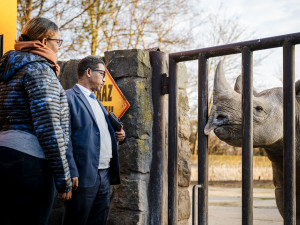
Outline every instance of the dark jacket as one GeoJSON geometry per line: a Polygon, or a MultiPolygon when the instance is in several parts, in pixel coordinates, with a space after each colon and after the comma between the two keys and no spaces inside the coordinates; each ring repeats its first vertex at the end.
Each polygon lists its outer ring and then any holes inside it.
{"type": "Polygon", "coordinates": [[[35,54],[18,51],[9,51],[0,59],[0,131],[13,130],[20,130],[37,136],[41,146],[47,158],[54,177],[58,192],[64,192],[71,189],[71,180],[67,161],[65,155],[69,140],[68,125],[69,127],[68,114],[68,106],[65,93],[57,78],[53,68],[46,59],[35,54]]]}
{"type": "MultiPolygon", "coordinates": [[[[91,187],[96,183],[100,153],[100,131],[97,125],[96,119],[88,101],[77,85],[76,84],[73,88],[66,91],[70,112],[70,138],[70,143],[67,156],[70,167],[71,177],[79,177],[79,187],[91,187]]],[[[110,123],[105,109],[102,104],[98,101],[104,113],[110,134],[112,143],[112,157],[110,163],[110,185],[120,184],[119,157],[118,158],[117,142],[114,131],[110,123]]]]}

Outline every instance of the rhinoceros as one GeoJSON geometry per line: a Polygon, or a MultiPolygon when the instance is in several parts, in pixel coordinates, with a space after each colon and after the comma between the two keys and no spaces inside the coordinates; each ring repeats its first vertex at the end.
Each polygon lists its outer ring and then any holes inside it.
{"type": "MultiPolygon", "coordinates": [[[[278,87],[265,90],[259,93],[254,91],[253,96],[253,147],[261,147],[265,149],[268,157],[272,163],[273,173],[273,183],[275,187],[275,195],[277,207],[282,217],[284,213],[283,191],[284,187],[283,176],[283,87],[278,87]]],[[[219,63],[215,73],[213,95],[213,104],[204,132],[207,136],[212,129],[217,137],[230,145],[238,147],[242,147],[242,114],[241,93],[242,89],[241,80],[241,76],[237,79],[234,90],[226,80],[223,69],[222,63],[219,63]]],[[[297,204],[296,209],[297,224],[300,224],[300,144],[299,140],[300,136],[300,80],[295,84],[296,90],[295,112],[296,116],[296,174],[296,200],[297,204]]]]}

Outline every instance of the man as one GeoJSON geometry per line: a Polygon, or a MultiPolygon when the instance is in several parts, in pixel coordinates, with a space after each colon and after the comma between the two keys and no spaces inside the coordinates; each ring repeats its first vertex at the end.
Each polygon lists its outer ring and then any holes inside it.
{"type": "Polygon", "coordinates": [[[89,56],[82,59],[79,63],[77,68],[78,76],[78,82],[73,88],[66,91],[69,105],[70,115],[70,145],[67,154],[73,185],[73,196],[71,200],[66,203],[66,212],[64,225],[77,225],[93,224],[102,225],[106,224],[110,202],[110,185],[120,184],[119,163],[117,145],[117,141],[124,142],[125,138],[125,133],[122,128],[118,133],[114,131],[108,118],[106,110],[103,106],[96,98],[93,92],[100,91],[104,84],[105,80],[105,67],[104,63],[100,58],[93,56],[89,56]]]}

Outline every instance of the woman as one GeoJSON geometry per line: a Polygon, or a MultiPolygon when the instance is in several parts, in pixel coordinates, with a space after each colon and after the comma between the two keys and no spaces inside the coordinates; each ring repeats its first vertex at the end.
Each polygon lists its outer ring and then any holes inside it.
{"type": "Polygon", "coordinates": [[[56,53],[62,42],[59,38],[59,31],[56,24],[46,18],[34,18],[26,23],[18,40],[15,44],[15,51],[9,51],[0,59],[0,175],[1,179],[0,192],[1,205],[0,214],[0,224],[42,224],[47,224],[54,198],[54,183],[61,199],[66,200],[71,199],[71,182],[69,169],[65,154],[68,144],[69,137],[68,130],[68,107],[65,93],[57,78],[59,67],[56,63],[56,53]]]}

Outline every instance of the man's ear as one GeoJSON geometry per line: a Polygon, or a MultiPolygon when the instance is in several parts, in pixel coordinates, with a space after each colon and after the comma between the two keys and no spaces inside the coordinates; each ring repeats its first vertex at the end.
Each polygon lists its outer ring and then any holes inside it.
{"type": "Polygon", "coordinates": [[[41,42],[42,42],[42,44],[46,45],[47,43],[47,39],[45,38],[43,38],[41,42]]]}
{"type": "Polygon", "coordinates": [[[91,77],[91,70],[92,69],[88,68],[85,73],[86,73],[87,77],[91,77]]]}

